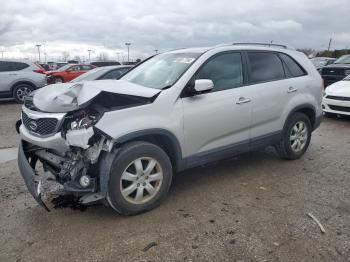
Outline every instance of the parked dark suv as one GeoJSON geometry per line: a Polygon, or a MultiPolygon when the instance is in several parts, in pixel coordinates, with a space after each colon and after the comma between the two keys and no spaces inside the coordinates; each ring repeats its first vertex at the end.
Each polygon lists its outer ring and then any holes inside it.
{"type": "Polygon", "coordinates": [[[350,74],[350,55],[344,55],[337,59],[334,63],[334,64],[323,67],[320,73],[321,73],[322,77],[324,80],[325,86],[327,86],[343,79],[348,75],[350,74]]]}

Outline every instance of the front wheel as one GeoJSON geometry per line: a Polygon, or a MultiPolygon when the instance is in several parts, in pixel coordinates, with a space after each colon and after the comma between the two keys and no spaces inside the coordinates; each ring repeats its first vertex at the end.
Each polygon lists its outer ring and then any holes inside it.
{"type": "Polygon", "coordinates": [[[311,124],[309,118],[305,114],[297,112],[290,117],[287,121],[285,125],[280,143],[276,145],[277,152],[282,158],[292,160],[300,158],[304,154],[308,147],[311,139],[311,124]]]}
{"type": "Polygon", "coordinates": [[[125,215],[134,215],[148,211],[157,207],[166,196],[170,187],[172,179],[172,167],[171,162],[167,154],[159,147],[153,144],[145,142],[131,142],[121,147],[113,162],[111,170],[108,188],[108,196],[107,200],[112,208],[119,213],[125,215]]]}

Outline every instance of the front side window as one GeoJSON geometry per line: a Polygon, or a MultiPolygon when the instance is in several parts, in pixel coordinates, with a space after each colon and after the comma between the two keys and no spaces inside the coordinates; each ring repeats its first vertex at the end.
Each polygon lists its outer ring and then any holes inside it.
{"type": "Polygon", "coordinates": [[[243,75],[241,53],[226,53],[218,55],[211,59],[197,72],[195,76],[195,80],[200,79],[209,79],[213,81],[214,85],[212,92],[235,88],[243,85],[243,75]]]}
{"type": "Polygon", "coordinates": [[[182,53],[177,53],[166,53],[155,56],[141,64],[134,69],[124,75],[121,79],[129,82],[151,88],[160,89],[172,86],[181,76],[193,63],[202,53],[197,52],[189,53],[190,52],[182,53]]]}
{"type": "Polygon", "coordinates": [[[285,64],[286,70],[288,74],[288,76],[293,77],[297,77],[305,75],[305,72],[292,58],[285,54],[280,54],[281,59],[282,59],[285,64]]]}
{"type": "Polygon", "coordinates": [[[285,77],[283,66],[281,61],[277,54],[273,53],[263,52],[248,52],[248,56],[250,67],[250,82],[255,83],[271,81],[278,80],[286,78],[285,77]]]}
{"type": "Polygon", "coordinates": [[[80,71],[80,66],[73,66],[70,68],[69,69],[68,71],[80,71]]]}

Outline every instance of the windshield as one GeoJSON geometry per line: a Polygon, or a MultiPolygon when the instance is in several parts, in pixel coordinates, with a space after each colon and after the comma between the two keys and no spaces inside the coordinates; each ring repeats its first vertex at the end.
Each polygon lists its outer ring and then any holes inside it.
{"type": "Polygon", "coordinates": [[[71,81],[69,82],[71,82],[90,81],[95,80],[111,69],[107,67],[104,67],[100,68],[96,68],[89,71],[83,74],[76,78],[71,81]]]}
{"type": "Polygon", "coordinates": [[[64,71],[72,66],[72,64],[68,64],[66,65],[65,65],[59,68],[57,71],[62,71],[60,72],[64,71]]]}
{"type": "Polygon", "coordinates": [[[334,64],[350,64],[350,55],[345,55],[343,56],[342,56],[334,62],[336,63],[334,64]]]}
{"type": "Polygon", "coordinates": [[[162,89],[169,86],[172,86],[178,79],[190,66],[200,55],[202,53],[166,53],[155,56],[132,70],[120,79],[147,87],[158,89],[162,89]]]}

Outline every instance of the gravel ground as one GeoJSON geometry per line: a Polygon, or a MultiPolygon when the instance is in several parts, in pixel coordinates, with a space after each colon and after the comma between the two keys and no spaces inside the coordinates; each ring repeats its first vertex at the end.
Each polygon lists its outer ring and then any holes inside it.
{"type": "MultiPolygon", "coordinates": [[[[273,150],[266,150],[244,155],[180,173],[175,177],[169,196],[163,204],[155,210],[145,214],[132,217],[121,217],[108,208],[103,206],[88,207],[84,212],[68,208],[54,209],[49,213],[39,207],[27,191],[18,171],[16,161],[1,163],[0,182],[0,261],[183,261],[350,261],[350,163],[349,159],[350,147],[350,119],[327,118],[313,135],[311,146],[303,158],[296,161],[284,161],[277,158],[273,150]],[[316,223],[307,216],[308,212],[317,217],[325,228],[326,233],[322,234],[316,223]]],[[[12,127],[18,118],[20,107],[12,103],[1,103],[0,108],[0,148],[16,146],[19,138],[12,127]]]]}

